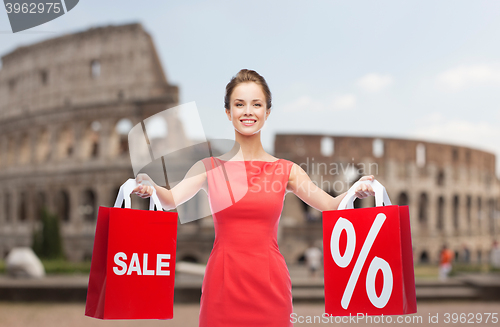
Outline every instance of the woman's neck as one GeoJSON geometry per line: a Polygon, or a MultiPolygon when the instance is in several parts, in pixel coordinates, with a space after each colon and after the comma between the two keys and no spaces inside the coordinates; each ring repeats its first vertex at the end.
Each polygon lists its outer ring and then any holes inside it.
{"type": "Polygon", "coordinates": [[[265,151],[262,145],[260,137],[261,131],[252,135],[243,135],[236,131],[235,132],[235,139],[236,143],[230,153],[235,153],[235,159],[240,160],[256,160],[268,157],[268,155],[265,151]]]}

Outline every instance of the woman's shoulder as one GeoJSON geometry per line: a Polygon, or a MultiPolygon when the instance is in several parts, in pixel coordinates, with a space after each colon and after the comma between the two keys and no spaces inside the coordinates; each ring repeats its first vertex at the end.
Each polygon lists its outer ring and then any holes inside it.
{"type": "Polygon", "coordinates": [[[294,165],[297,165],[294,162],[287,159],[281,158],[283,159],[279,159],[279,163],[280,162],[284,165],[291,171],[293,169],[294,165]]]}

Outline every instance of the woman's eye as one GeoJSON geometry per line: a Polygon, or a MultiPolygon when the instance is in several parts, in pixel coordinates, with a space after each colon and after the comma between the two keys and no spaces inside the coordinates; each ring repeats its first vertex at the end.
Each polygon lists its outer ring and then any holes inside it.
{"type": "Polygon", "coordinates": [[[260,106],[261,106],[261,105],[257,103],[257,104],[254,105],[260,106]]]}
{"type": "Polygon", "coordinates": [[[243,104],[239,103],[237,104],[235,105],[238,106],[242,105],[243,104]]]}

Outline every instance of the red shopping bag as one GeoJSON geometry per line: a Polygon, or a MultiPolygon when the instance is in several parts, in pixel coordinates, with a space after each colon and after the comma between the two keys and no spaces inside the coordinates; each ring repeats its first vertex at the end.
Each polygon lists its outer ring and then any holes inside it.
{"type": "Polygon", "coordinates": [[[177,213],[164,212],[155,192],[150,200],[150,211],[130,209],[130,194],[136,184],[134,179],[129,179],[120,189],[114,208],[99,207],[86,303],[85,316],[103,319],[173,319],[173,307],[177,227],[177,213]],[[126,208],[120,208],[124,198],[126,208]],[[152,211],[154,203],[159,211],[152,211]]]}
{"type": "Polygon", "coordinates": [[[338,210],[323,211],[324,277],[325,293],[325,313],[335,316],[356,315],[398,315],[416,313],[417,309],[410,225],[408,206],[391,205],[385,189],[380,183],[375,180],[358,182],[352,187],[339,206],[338,210]],[[376,195],[376,207],[353,209],[354,189],[360,183],[371,183],[376,195]]]}

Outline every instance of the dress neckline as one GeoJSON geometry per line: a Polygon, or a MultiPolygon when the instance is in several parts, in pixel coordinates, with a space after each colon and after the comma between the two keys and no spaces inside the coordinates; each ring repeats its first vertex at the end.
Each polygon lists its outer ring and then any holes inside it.
{"type": "Polygon", "coordinates": [[[258,162],[275,163],[283,159],[280,158],[274,161],[270,161],[256,160],[231,160],[229,161],[214,157],[211,158],[217,159],[221,161],[228,162],[258,162]]]}

